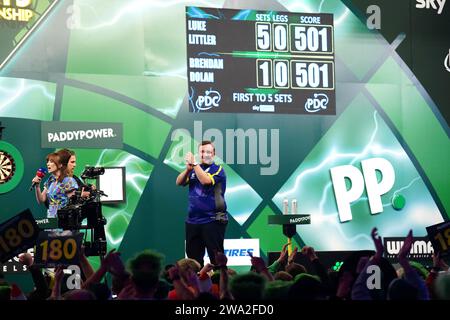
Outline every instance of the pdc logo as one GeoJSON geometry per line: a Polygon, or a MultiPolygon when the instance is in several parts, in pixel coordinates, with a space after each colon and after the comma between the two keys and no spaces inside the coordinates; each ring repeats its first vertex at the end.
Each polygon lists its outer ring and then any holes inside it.
{"type": "Polygon", "coordinates": [[[449,52],[444,59],[444,66],[447,71],[450,72],[450,50],[449,48],[449,52]]]}
{"type": "Polygon", "coordinates": [[[326,94],[320,93],[315,93],[312,98],[308,98],[306,101],[305,106],[305,110],[310,113],[314,113],[323,110],[321,109],[326,110],[329,100],[328,96],[326,94]]]}
{"type": "Polygon", "coordinates": [[[199,110],[208,110],[212,108],[213,107],[218,107],[221,99],[221,96],[219,92],[214,90],[206,90],[204,95],[199,95],[197,98],[195,105],[198,111],[199,110]]]}

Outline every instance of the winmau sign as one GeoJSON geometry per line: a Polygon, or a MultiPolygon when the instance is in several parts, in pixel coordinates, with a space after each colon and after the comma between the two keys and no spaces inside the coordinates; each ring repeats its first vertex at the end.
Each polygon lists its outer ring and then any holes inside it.
{"type": "Polygon", "coordinates": [[[123,147],[123,129],[121,123],[105,123],[83,122],[41,122],[41,148],[60,148],[64,147],[81,148],[97,148],[120,149],[123,147]]]}
{"type": "MultiPolygon", "coordinates": [[[[414,237],[412,246],[410,252],[408,256],[409,259],[428,259],[432,260],[432,254],[434,251],[431,242],[427,237],[414,237]]],[[[399,252],[404,243],[405,237],[384,237],[384,245],[387,259],[392,261],[396,261],[398,257],[399,252]]]]}

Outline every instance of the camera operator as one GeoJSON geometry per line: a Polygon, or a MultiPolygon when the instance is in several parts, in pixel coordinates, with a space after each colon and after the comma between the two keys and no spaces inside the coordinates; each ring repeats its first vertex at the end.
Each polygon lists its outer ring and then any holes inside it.
{"type": "Polygon", "coordinates": [[[101,190],[97,190],[94,185],[87,184],[81,179],[96,179],[100,175],[104,174],[105,170],[103,167],[86,167],[80,177],[73,174],[76,167],[76,155],[74,151],[67,149],[62,149],[57,152],[60,156],[63,162],[67,164],[67,169],[68,175],[78,182],[78,188],[76,192],[70,199],[70,206],[58,212],[59,224],[63,229],[75,230],[86,229],[91,231],[91,241],[84,242],[86,256],[99,255],[104,255],[106,252],[106,236],[104,228],[106,221],[103,216],[101,207],[100,196],[107,196],[101,190]],[[83,222],[87,223],[82,225],[83,222]]]}
{"type": "Polygon", "coordinates": [[[78,176],[74,175],[74,171],[76,167],[76,160],[77,160],[75,152],[71,150],[67,149],[62,149],[56,152],[61,158],[63,163],[65,163],[67,167],[67,171],[69,176],[74,178],[78,185],[78,191],[80,191],[80,196],[83,198],[87,198],[91,196],[91,191],[96,189],[95,185],[89,185],[84,183],[78,176]]]}

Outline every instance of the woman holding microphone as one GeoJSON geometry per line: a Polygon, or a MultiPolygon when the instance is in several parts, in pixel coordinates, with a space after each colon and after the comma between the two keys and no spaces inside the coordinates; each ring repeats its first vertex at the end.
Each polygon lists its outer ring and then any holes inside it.
{"type": "Polygon", "coordinates": [[[68,173],[67,166],[62,163],[61,156],[57,153],[51,153],[47,155],[47,167],[48,171],[51,175],[45,183],[42,191],[41,192],[40,183],[42,178],[37,175],[33,178],[32,182],[36,185],[35,192],[37,203],[44,203],[48,200],[47,218],[53,218],[57,217],[57,211],[67,205],[71,196],[73,195],[78,186],[74,178],[70,177],[68,173]]]}

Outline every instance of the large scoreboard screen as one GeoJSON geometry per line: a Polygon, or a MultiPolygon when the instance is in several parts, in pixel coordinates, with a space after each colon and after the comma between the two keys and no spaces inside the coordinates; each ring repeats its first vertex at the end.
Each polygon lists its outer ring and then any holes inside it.
{"type": "Polygon", "coordinates": [[[334,115],[336,111],[335,104],[335,82],[334,63],[333,18],[332,14],[293,13],[286,12],[186,7],[187,61],[187,69],[189,92],[189,107],[191,112],[269,113],[277,113],[334,115]]]}

